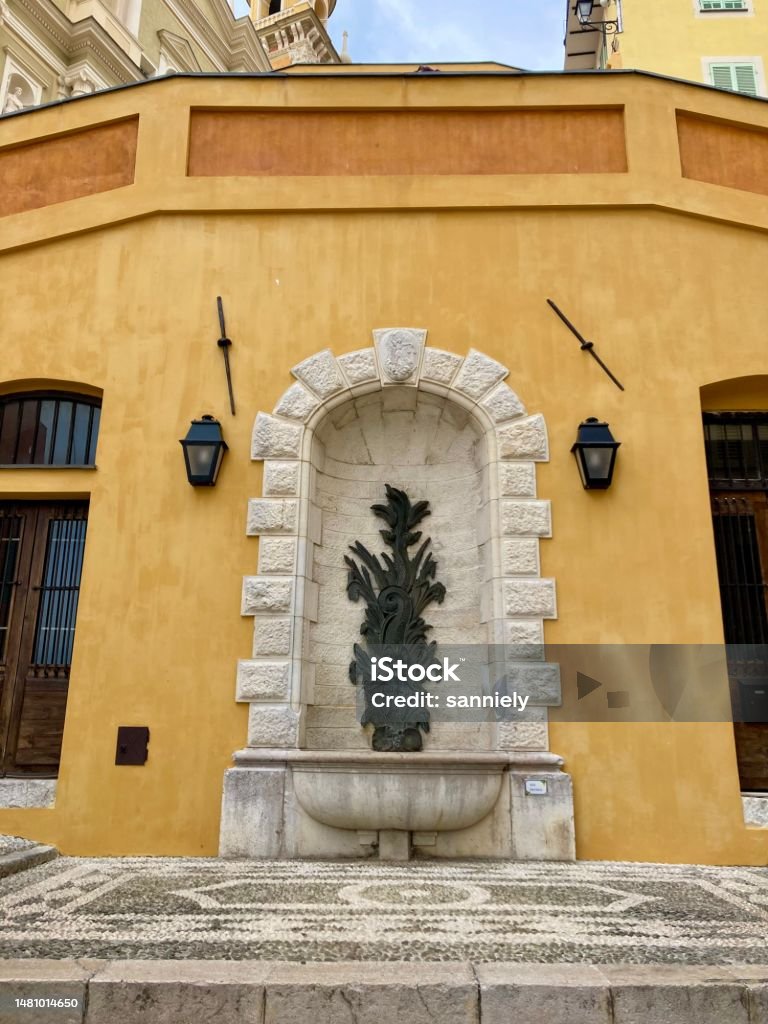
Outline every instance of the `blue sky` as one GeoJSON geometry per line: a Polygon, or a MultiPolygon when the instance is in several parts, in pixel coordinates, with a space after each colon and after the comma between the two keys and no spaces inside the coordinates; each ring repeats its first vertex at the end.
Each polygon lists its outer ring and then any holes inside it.
{"type": "Polygon", "coordinates": [[[348,30],[350,53],[354,62],[392,61],[493,60],[530,69],[561,69],[563,61],[563,27],[565,11],[565,0],[337,0],[336,9],[329,22],[329,31],[340,52],[343,30],[348,30]]]}

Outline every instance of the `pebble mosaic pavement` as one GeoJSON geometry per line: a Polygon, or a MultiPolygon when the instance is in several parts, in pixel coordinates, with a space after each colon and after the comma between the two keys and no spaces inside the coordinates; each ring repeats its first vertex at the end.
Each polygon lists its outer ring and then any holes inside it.
{"type": "Polygon", "coordinates": [[[257,862],[152,858],[63,858],[0,881],[0,957],[66,957],[194,959],[356,960],[589,962],[724,964],[768,964],[768,869],[687,867],[614,863],[532,864],[489,862],[413,862],[403,865],[368,862],[257,862]]]}

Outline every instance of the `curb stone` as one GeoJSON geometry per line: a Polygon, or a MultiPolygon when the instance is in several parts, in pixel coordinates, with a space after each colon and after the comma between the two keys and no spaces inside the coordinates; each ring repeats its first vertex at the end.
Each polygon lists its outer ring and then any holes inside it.
{"type": "Polygon", "coordinates": [[[266,961],[0,960],[0,1024],[49,1024],[204,1024],[350,1024],[378,1024],[405,1019],[411,1024],[589,1024],[768,1024],[768,966],[691,967],[671,965],[616,965],[437,962],[371,962],[305,963],[266,961]],[[76,1000],[76,1007],[17,1008],[16,999],[66,999],[76,1000]]]}
{"type": "Polygon", "coordinates": [[[39,844],[0,855],[0,879],[29,869],[54,859],[59,856],[58,848],[47,845],[39,844]]]}

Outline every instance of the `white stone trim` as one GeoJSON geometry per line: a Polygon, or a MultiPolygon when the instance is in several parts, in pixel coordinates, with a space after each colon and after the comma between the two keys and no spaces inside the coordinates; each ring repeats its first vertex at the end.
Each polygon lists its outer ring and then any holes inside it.
{"type": "Polygon", "coordinates": [[[742,806],[745,825],[749,827],[755,827],[768,828],[768,794],[742,794],[742,806]]]}
{"type": "Polygon", "coordinates": [[[15,778],[1,778],[0,783],[0,809],[54,808],[56,799],[57,779],[15,778]]]}
{"type": "MultiPolygon", "coordinates": [[[[250,704],[248,744],[252,746],[294,746],[303,743],[303,708],[311,701],[315,667],[306,660],[305,641],[309,622],[317,619],[318,584],[312,580],[313,545],[320,542],[322,515],[313,501],[313,484],[319,456],[313,449],[313,438],[324,418],[349,401],[393,387],[415,388],[454,403],[472,415],[486,440],[487,459],[482,482],[485,503],[479,533],[485,559],[480,618],[489,625],[489,642],[516,646],[516,658],[543,660],[543,620],[557,617],[554,580],[540,578],[539,541],[551,536],[551,503],[536,498],[536,463],[550,459],[546,425],[542,414],[528,414],[517,393],[504,382],[510,372],[504,365],[472,348],[465,357],[440,349],[428,349],[426,329],[401,327],[374,330],[373,345],[337,357],[327,348],[293,367],[293,382],[270,413],[258,412],[253,429],[251,458],[264,461],[263,497],[252,498],[248,505],[247,535],[260,537],[258,573],[243,580],[242,614],[254,617],[253,657],[238,664],[236,699],[250,704]]],[[[547,713],[544,707],[532,709],[533,720],[497,729],[497,745],[503,749],[547,749],[547,713]]]]}

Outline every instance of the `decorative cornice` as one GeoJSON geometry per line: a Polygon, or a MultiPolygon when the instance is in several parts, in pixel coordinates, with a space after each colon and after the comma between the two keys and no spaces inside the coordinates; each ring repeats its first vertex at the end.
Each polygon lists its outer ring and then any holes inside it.
{"type": "Polygon", "coordinates": [[[73,24],[50,0],[14,0],[14,6],[18,12],[10,10],[6,22],[58,75],[67,70],[72,58],[76,58],[85,51],[92,55],[116,80],[106,84],[121,84],[143,80],[145,76],[106,31],[91,16],[73,24]],[[49,51],[51,46],[61,51],[64,59],[49,51]]]}
{"type": "Polygon", "coordinates": [[[225,0],[209,0],[217,18],[219,32],[206,18],[194,0],[164,0],[167,6],[220,70],[233,70],[233,56],[238,55],[237,70],[254,71],[271,71],[271,66],[262,53],[253,23],[246,17],[236,19],[225,0]]]}

